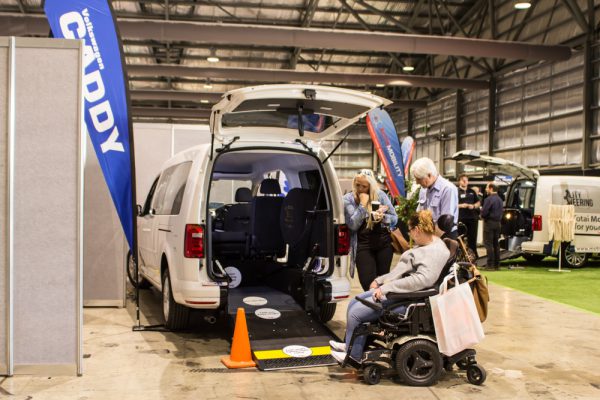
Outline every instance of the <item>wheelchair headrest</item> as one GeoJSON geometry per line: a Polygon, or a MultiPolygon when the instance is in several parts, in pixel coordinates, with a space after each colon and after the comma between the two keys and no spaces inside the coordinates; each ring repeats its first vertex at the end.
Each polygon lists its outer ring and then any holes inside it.
{"type": "Polygon", "coordinates": [[[451,232],[455,224],[454,223],[454,216],[450,214],[442,214],[444,215],[440,215],[436,223],[440,230],[447,234],[451,232]]]}
{"type": "Polygon", "coordinates": [[[446,245],[450,253],[449,259],[448,260],[453,262],[459,247],[459,245],[457,241],[449,238],[445,238],[443,239],[442,239],[446,245]]]}
{"type": "Polygon", "coordinates": [[[252,194],[250,189],[249,188],[241,187],[236,190],[235,197],[235,202],[240,203],[247,203],[252,201],[252,194]]]}
{"type": "Polygon", "coordinates": [[[260,193],[263,194],[270,194],[277,195],[281,194],[281,189],[279,183],[276,179],[269,178],[262,180],[260,187],[260,193]]]}

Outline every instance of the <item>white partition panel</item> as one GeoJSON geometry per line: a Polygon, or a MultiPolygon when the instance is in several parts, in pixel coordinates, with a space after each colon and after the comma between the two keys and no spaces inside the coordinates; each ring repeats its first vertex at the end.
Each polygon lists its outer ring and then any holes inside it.
{"type": "Polygon", "coordinates": [[[9,154],[9,100],[10,96],[9,65],[9,43],[8,38],[0,38],[0,375],[8,374],[10,351],[8,344],[10,335],[10,310],[8,301],[9,263],[9,223],[10,217],[7,199],[8,191],[7,185],[9,154]]]}
{"type": "MultiPolygon", "coordinates": [[[[8,68],[14,76],[14,91],[6,97],[6,89],[0,92],[2,135],[0,159],[6,160],[7,154],[14,160],[13,179],[1,179],[3,199],[9,199],[12,205],[7,214],[3,202],[2,226],[6,225],[7,216],[12,222],[13,229],[8,231],[10,238],[6,239],[7,229],[3,227],[3,247],[2,271],[11,266],[2,287],[12,280],[12,297],[8,297],[13,318],[2,318],[4,341],[0,345],[5,355],[7,350],[13,355],[7,358],[10,363],[5,374],[36,374],[53,375],[81,373],[81,350],[82,302],[81,293],[83,208],[82,100],[82,43],[77,41],[50,39],[16,38],[14,50],[14,68],[8,68]],[[14,149],[6,151],[6,127],[14,126],[14,149]],[[12,327],[7,329],[7,324],[12,322],[12,327]]],[[[0,89],[5,89],[6,59],[0,57],[0,89]]],[[[0,169],[4,177],[9,169],[5,162],[0,169]]]]}
{"type": "Polygon", "coordinates": [[[153,182],[158,174],[163,163],[173,155],[188,148],[205,143],[210,143],[210,133],[207,125],[179,125],[144,123],[134,123],[134,130],[136,174],[136,192],[138,204],[143,204],[153,182]]]}
{"type": "Polygon", "coordinates": [[[122,227],[92,144],[87,137],[87,154],[85,166],[84,181],[85,190],[84,195],[84,254],[83,277],[83,296],[84,306],[102,306],[125,307],[125,262],[128,249],[122,227]]]}

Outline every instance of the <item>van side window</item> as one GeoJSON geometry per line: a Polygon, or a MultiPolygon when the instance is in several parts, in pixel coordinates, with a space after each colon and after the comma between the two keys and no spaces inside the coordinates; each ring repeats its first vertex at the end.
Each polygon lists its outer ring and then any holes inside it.
{"type": "Polygon", "coordinates": [[[142,215],[147,215],[150,211],[151,204],[157,185],[158,181],[160,177],[157,177],[151,186],[150,190],[144,203],[144,205],[142,211],[142,215]]]}
{"type": "Polygon", "coordinates": [[[192,162],[185,162],[166,169],[161,176],[156,189],[156,193],[152,202],[156,215],[175,215],[179,214],[187,180],[192,162]]]}

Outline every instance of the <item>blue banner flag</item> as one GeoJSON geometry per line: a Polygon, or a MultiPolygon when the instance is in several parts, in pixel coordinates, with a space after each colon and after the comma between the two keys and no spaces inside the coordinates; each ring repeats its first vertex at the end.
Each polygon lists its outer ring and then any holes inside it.
{"type": "Polygon", "coordinates": [[[410,164],[412,160],[413,155],[415,148],[415,144],[414,139],[410,136],[406,136],[402,142],[401,146],[402,158],[405,169],[405,176],[408,176],[410,164]]]}
{"type": "Polygon", "coordinates": [[[84,40],[84,73],[83,77],[84,111],[86,126],[130,247],[133,250],[134,235],[132,177],[130,145],[130,126],[126,88],[122,60],[121,47],[111,8],[107,0],[75,0],[71,1],[59,0],[46,0],[43,7],[54,37],[60,38],[84,40]]]}
{"type": "Polygon", "coordinates": [[[401,196],[405,197],[404,176],[404,169],[400,145],[394,124],[388,113],[384,110],[378,108],[368,112],[367,122],[367,126],[373,142],[377,151],[379,158],[382,163],[388,178],[388,187],[391,193],[394,197],[401,196]]]}

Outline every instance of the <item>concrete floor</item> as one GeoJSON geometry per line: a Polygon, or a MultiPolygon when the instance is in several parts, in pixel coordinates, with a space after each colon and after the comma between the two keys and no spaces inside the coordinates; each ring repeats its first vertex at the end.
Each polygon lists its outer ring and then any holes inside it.
{"type": "MultiPolygon", "coordinates": [[[[223,322],[212,326],[200,321],[189,333],[132,332],[136,311],[131,303],[126,309],[102,308],[85,308],[84,339],[84,375],[80,377],[48,376],[41,377],[21,376],[0,379],[0,398],[13,399],[195,399],[314,399],[367,398],[392,399],[401,396],[410,400],[430,399],[600,399],[600,316],[501,287],[492,285],[489,317],[484,325],[487,337],[477,348],[479,362],[488,370],[488,379],[483,386],[471,386],[461,372],[446,373],[436,386],[428,388],[406,387],[384,378],[378,386],[368,386],[358,378],[354,370],[329,367],[263,372],[254,369],[226,370],[219,359],[229,351],[228,330],[223,322]]],[[[156,323],[160,310],[160,294],[145,290],[142,323],[156,323]]],[[[328,326],[339,335],[344,335],[345,302],[328,326]]],[[[354,293],[360,290],[355,282],[354,293]]]]}

